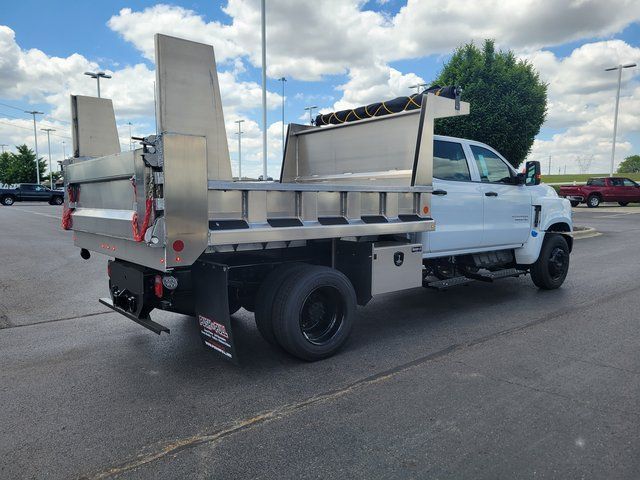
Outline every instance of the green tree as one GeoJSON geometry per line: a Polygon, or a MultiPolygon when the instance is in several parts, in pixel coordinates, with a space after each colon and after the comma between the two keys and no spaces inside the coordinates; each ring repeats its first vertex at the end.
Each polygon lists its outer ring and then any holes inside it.
{"type": "Polygon", "coordinates": [[[435,129],[437,134],[473,139],[487,144],[498,150],[515,167],[519,166],[529,153],[534,140],[545,120],[547,107],[547,85],[541,81],[538,74],[529,62],[517,59],[513,52],[495,51],[494,40],[485,40],[482,49],[471,43],[458,48],[446,64],[434,83],[441,85],[458,85],[463,87],[462,99],[471,103],[471,112],[469,116],[437,120],[435,129]]]}
{"type": "Polygon", "coordinates": [[[636,173],[640,172],[640,155],[631,155],[633,156],[626,157],[620,164],[617,170],[618,173],[636,173]]]}
{"type": "MultiPolygon", "coordinates": [[[[0,183],[10,184],[25,183],[36,183],[37,177],[35,167],[35,153],[24,144],[16,147],[16,153],[5,152],[0,158],[0,183]]],[[[38,163],[41,179],[44,178],[45,166],[45,160],[41,158],[38,163]]]]}
{"type": "Polygon", "coordinates": [[[10,152],[4,152],[0,154],[0,184],[10,183],[6,181],[9,177],[9,172],[11,161],[10,152]]]}

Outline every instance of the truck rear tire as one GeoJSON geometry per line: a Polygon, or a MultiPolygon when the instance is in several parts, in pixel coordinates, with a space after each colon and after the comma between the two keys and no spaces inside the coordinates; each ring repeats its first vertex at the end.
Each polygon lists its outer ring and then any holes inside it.
{"type": "Polygon", "coordinates": [[[52,205],[62,205],[63,203],[63,197],[59,196],[54,196],[49,203],[52,205]]]}
{"type": "Polygon", "coordinates": [[[277,345],[277,341],[273,329],[272,318],[273,302],[276,294],[281,285],[287,278],[291,274],[305,265],[300,263],[291,263],[282,265],[276,268],[269,273],[262,282],[256,294],[254,316],[257,328],[264,339],[269,343],[273,345],[277,345]]]}
{"type": "Polygon", "coordinates": [[[596,208],[600,205],[601,201],[601,199],[599,195],[590,195],[587,199],[587,206],[590,208],[596,208]]]}
{"type": "Polygon", "coordinates": [[[563,236],[558,234],[547,234],[544,241],[537,261],[531,265],[530,271],[531,277],[534,283],[538,288],[546,290],[558,289],[563,283],[568,272],[570,251],[567,242],[563,236]]]}
{"type": "Polygon", "coordinates": [[[291,273],[282,284],[276,293],[273,304],[273,329],[277,340],[281,347],[295,357],[308,361],[315,361],[334,355],[346,341],[352,329],[356,308],[356,295],[352,284],[344,274],[329,267],[307,265],[291,273]]]}
{"type": "Polygon", "coordinates": [[[13,197],[10,195],[2,197],[1,202],[3,205],[7,206],[11,206],[13,205],[15,201],[13,197]]]}

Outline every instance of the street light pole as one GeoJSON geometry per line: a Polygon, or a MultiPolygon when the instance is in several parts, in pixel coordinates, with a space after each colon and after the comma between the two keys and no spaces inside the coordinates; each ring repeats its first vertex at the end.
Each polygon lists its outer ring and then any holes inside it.
{"type": "Polygon", "coordinates": [[[266,9],[265,0],[261,0],[261,32],[262,54],[262,105],[263,149],[263,178],[266,182],[268,176],[267,173],[267,127],[266,94],[266,9]]]}
{"type": "Polygon", "coordinates": [[[313,110],[319,108],[316,106],[310,106],[304,108],[305,111],[309,111],[309,119],[310,125],[314,125],[313,124],[312,114],[313,110]]]}
{"type": "Polygon", "coordinates": [[[25,113],[31,114],[33,117],[34,139],[35,147],[36,164],[37,184],[40,184],[39,161],[39,157],[37,139],[36,116],[38,114],[42,115],[45,113],[33,110],[35,111],[25,111],[25,113]]]}
{"type": "Polygon", "coordinates": [[[129,141],[130,151],[133,150],[132,133],[132,124],[130,121],[126,124],[129,126],[129,141]]]}
{"type": "Polygon", "coordinates": [[[616,99],[614,114],[614,127],[613,132],[612,151],[610,163],[610,172],[609,176],[612,177],[614,173],[614,167],[615,151],[617,131],[617,122],[618,118],[619,102],[621,86],[621,81],[622,69],[627,68],[635,67],[637,63],[631,63],[627,64],[619,64],[618,66],[605,69],[605,71],[611,71],[618,70],[618,79],[616,99]]]}
{"type": "Polygon", "coordinates": [[[241,124],[246,120],[238,120],[234,122],[238,124],[238,132],[235,134],[238,135],[238,163],[239,173],[238,177],[240,181],[242,180],[241,159],[241,137],[244,132],[241,129],[241,124]]]}
{"type": "Polygon", "coordinates": [[[285,139],[285,82],[287,81],[285,77],[282,77],[277,80],[282,82],[282,134],[281,132],[282,140],[282,154],[284,157],[285,139]]]}
{"type": "Polygon", "coordinates": [[[51,158],[50,137],[50,132],[55,131],[55,129],[49,128],[41,129],[41,130],[47,132],[48,147],[49,169],[50,183],[50,187],[53,191],[53,181],[51,163],[51,158]]]}
{"type": "Polygon", "coordinates": [[[98,98],[101,98],[100,85],[100,78],[102,78],[109,79],[113,77],[109,75],[102,71],[97,71],[99,72],[85,72],[84,74],[91,77],[91,78],[95,78],[97,81],[97,94],[98,98]]]}
{"type": "Polygon", "coordinates": [[[5,153],[5,147],[9,146],[7,145],[9,144],[0,144],[0,146],[2,149],[2,153],[5,153]]]}
{"type": "Polygon", "coordinates": [[[62,144],[63,156],[63,160],[67,159],[66,158],[65,143],[65,142],[63,139],[62,144]]]}

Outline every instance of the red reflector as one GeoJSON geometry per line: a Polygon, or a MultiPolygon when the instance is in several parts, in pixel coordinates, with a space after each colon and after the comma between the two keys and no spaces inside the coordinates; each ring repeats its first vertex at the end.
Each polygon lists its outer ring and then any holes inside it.
{"type": "Polygon", "coordinates": [[[156,275],[155,277],[154,290],[155,295],[158,299],[163,297],[163,288],[162,279],[160,275],[156,275]]]}
{"type": "Polygon", "coordinates": [[[172,246],[175,252],[181,252],[184,248],[184,242],[181,240],[177,240],[173,242],[172,246]]]}
{"type": "Polygon", "coordinates": [[[108,263],[107,268],[108,277],[111,278],[111,265],[112,264],[108,263]]]}

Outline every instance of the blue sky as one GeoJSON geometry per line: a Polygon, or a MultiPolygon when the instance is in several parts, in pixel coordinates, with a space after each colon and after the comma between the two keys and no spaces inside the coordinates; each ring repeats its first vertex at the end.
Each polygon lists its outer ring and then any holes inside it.
{"type": "MultiPolygon", "coordinates": [[[[304,107],[311,104],[326,110],[361,104],[410,93],[409,84],[433,79],[456,45],[494,37],[500,48],[509,49],[532,61],[550,87],[549,118],[532,149],[531,158],[542,160],[552,156],[553,170],[575,171],[590,158],[592,171],[604,171],[608,165],[615,89],[615,74],[603,74],[602,67],[640,59],[640,6],[631,0],[612,0],[605,5],[589,0],[577,6],[549,1],[528,5],[515,1],[482,0],[445,5],[440,2],[387,0],[328,0],[313,3],[290,0],[267,0],[270,109],[268,113],[270,174],[278,173],[281,85],[276,79],[286,75],[286,122],[304,122],[304,107]],[[492,15],[498,4],[511,15],[492,15]]],[[[38,108],[47,113],[42,123],[56,128],[52,150],[59,159],[63,140],[69,144],[68,94],[94,94],[94,82],[81,74],[85,69],[101,68],[115,76],[102,89],[114,100],[123,148],[128,148],[128,125],[132,121],[135,135],[153,133],[153,57],[148,45],[156,31],[214,44],[218,63],[232,163],[236,161],[234,119],[246,119],[244,172],[259,173],[260,129],[259,9],[257,0],[232,0],[220,2],[81,1],[49,2],[27,0],[4,5],[0,19],[0,55],[0,104],[0,143],[33,142],[27,118],[18,110],[38,108]]],[[[640,125],[635,113],[640,105],[639,71],[625,72],[621,107],[618,161],[628,154],[640,152],[640,125]]],[[[46,140],[39,137],[41,151],[46,140]]]]}

